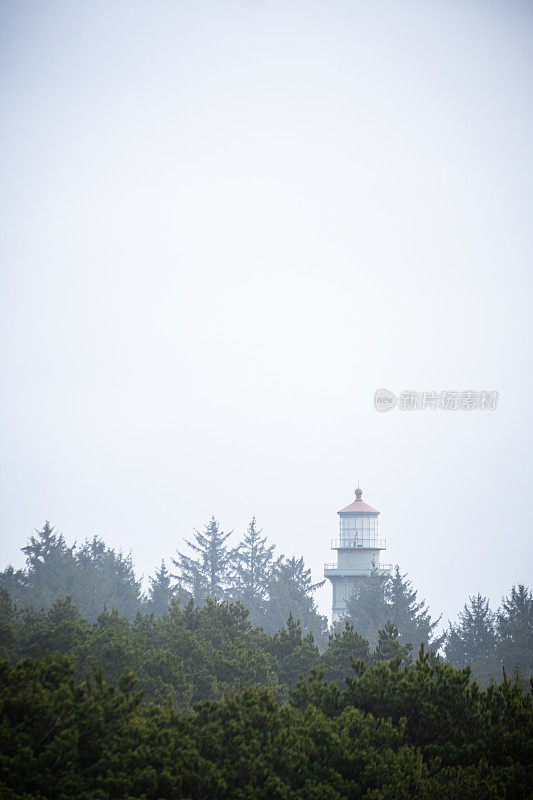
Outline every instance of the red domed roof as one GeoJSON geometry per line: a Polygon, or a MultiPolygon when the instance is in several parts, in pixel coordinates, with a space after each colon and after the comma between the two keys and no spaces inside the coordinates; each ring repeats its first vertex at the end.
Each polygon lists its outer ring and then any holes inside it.
{"type": "Polygon", "coordinates": [[[377,514],[381,513],[361,500],[363,491],[358,488],[355,492],[356,500],[350,504],[337,512],[340,514],[349,513],[370,513],[377,514]]]}

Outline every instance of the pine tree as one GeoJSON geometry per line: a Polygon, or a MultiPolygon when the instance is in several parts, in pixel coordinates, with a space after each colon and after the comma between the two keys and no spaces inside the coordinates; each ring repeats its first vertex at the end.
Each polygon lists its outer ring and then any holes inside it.
{"type": "Polygon", "coordinates": [[[500,667],[497,662],[496,644],[495,617],[490,609],[488,599],[484,597],[479,593],[471,598],[459,615],[459,621],[456,625],[450,624],[445,647],[446,659],[455,667],[461,668],[471,666],[475,678],[485,685],[491,681],[499,679],[501,675],[500,667]]]}
{"type": "Polygon", "coordinates": [[[264,624],[264,619],[266,608],[266,600],[273,559],[274,545],[266,546],[267,538],[261,536],[262,530],[257,530],[257,522],[254,515],[241,542],[231,553],[232,574],[231,581],[231,594],[233,599],[241,602],[250,612],[250,618],[253,624],[264,624]]]}
{"type": "Polygon", "coordinates": [[[303,637],[300,621],[293,618],[291,613],[286,623],[271,639],[271,652],[276,661],[276,668],[280,683],[293,687],[302,675],[307,675],[311,669],[318,666],[319,660],[319,652],[311,632],[303,637]]]}
{"type": "Polygon", "coordinates": [[[388,606],[388,618],[397,629],[400,644],[411,644],[417,653],[422,643],[438,651],[444,640],[444,635],[433,639],[434,631],[440,620],[440,616],[436,621],[432,621],[425,601],[417,601],[417,591],[413,589],[410,581],[406,579],[406,574],[402,575],[397,565],[393,574],[386,585],[386,598],[388,606]]]}
{"type": "Polygon", "coordinates": [[[390,621],[385,624],[384,628],[378,631],[378,643],[372,655],[373,662],[377,662],[385,660],[388,661],[399,658],[407,663],[410,660],[409,655],[413,648],[411,643],[402,644],[397,627],[390,621]]]}
{"type": "Polygon", "coordinates": [[[383,628],[389,618],[390,609],[387,600],[387,590],[390,576],[380,572],[377,568],[373,568],[369,576],[363,579],[348,599],[346,605],[346,617],[357,633],[367,640],[372,648],[376,647],[378,643],[378,631],[383,628]]]}
{"type": "Polygon", "coordinates": [[[85,541],[80,548],[68,547],[62,534],[57,534],[47,520],[42,529],[30,537],[27,545],[21,549],[26,556],[26,570],[15,572],[10,566],[0,576],[0,586],[6,589],[20,609],[31,605],[36,609],[48,609],[59,598],[70,597],[85,618],[94,622],[105,606],[115,607],[132,620],[140,608],[140,582],[136,581],[131,557],[106,547],[105,543],[98,537],[85,541]]]}
{"type": "Polygon", "coordinates": [[[433,633],[440,620],[433,621],[424,601],[418,601],[417,592],[407,578],[406,574],[402,575],[397,565],[392,576],[374,568],[369,576],[360,582],[348,600],[346,610],[346,618],[364,638],[368,640],[372,647],[378,646],[378,630],[384,630],[389,621],[397,628],[399,645],[411,644],[416,651],[422,643],[429,645],[437,651],[442,644],[444,636],[434,638],[433,633]]]}
{"type": "Polygon", "coordinates": [[[72,594],[73,600],[87,620],[95,622],[105,606],[109,609],[116,608],[121,615],[133,621],[141,606],[141,585],[135,576],[131,554],[125,555],[107,547],[103,540],[96,536],[91,540],[86,540],[76,554],[77,570],[77,582],[72,594]]]}
{"type": "Polygon", "coordinates": [[[15,570],[10,564],[0,575],[0,590],[6,591],[17,608],[22,609],[31,604],[30,589],[28,582],[26,570],[15,570]]]}
{"type": "Polygon", "coordinates": [[[351,674],[351,667],[352,659],[361,660],[368,660],[370,655],[368,643],[346,619],[342,628],[339,624],[329,636],[329,642],[327,650],[322,654],[321,659],[325,672],[325,678],[329,681],[334,681],[339,688],[344,688],[347,676],[351,674]]]}
{"type": "Polygon", "coordinates": [[[502,598],[502,606],[497,615],[498,652],[502,663],[506,670],[508,675],[519,674],[525,684],[533,674],[533,597],[531,592],[523,585],[519,583],[518,587],[513,586],[509,596],[502,598]]]}
{"type": "Polygon", "coordinates": [[[24,599],[24,605],[33,605],[36,609],[49,608],[56,598],[72,594],[76,584],[76,564],[72,547],[68,547],[62,534],[57,534],[50,522],[46,521],[42,529],[35,531],[35,535],[31,535],[27,545],[21,549],[26,557],[26,566],[25,577],[22,584],[26,590],[21,594],[24,599]]]}
{"type": "Polygon", "coordinates": [[[218,523],[214,516],[204,527],[204,533],[194,530],[194,541],[186,540],[186,544],[197,554],[197,558],[178,552],[178,558],[171,561],[180,573],[171,576],[180,581],[190,592],[195,602],[199,604],[205,603],[208,598],[220,600],[225,596],[230,564],[230,552],[226,546],[226,542],[232,532],[226,534],[220,530],[218,523]]]}
{"type": "Polygon", "coordinates": [[[167,569],[163,559],[159,568],[155,573],[155,577],[149,577],[150,586],[146,603],[146,610],[151,613],[156,617],[160,617],[168,611],[172,601],[175,597],[186,602],[188,594],[180,587],[174,587],[173,584],[172,576],[167,569]]]}
{"type": "Polygon", "coordinates": [[[267,608],[265,623],[265,630],[272,633],[281,629],[284,625],[290,614],[299,621],[304,632],[312,632],[315,639],[320,646],[325,647],[327,643],[327,619],[319,614],[313,596],[313,592],[323,585],[324,581],[314,584],[311,580],[311,569],[305,568],[303,557],[287,559],[282,555],[275,563],[271,571],[268,587],[269,598],[267,608]]]}

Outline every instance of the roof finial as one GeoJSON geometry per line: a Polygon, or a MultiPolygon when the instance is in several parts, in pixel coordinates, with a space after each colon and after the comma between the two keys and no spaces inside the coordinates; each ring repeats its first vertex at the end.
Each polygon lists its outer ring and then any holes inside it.
{"type": "Polygon", "coordinates": [[[359,487],[359,483],[358,481],[358,486],[356,490],[355,491],[356,500],[361,500],[362,495],[362,491],[359,487]]]}

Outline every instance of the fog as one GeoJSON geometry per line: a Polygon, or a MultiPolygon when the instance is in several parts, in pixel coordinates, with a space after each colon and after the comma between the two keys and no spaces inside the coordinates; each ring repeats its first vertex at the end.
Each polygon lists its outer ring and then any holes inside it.
{"type": "MultiPolygon", "coordinates": [[[[526,2],[247,2],[116,2],[1,3],[1,271],[0,522],[3,564],[24,565],[21,549],[30,533],[48,518],[70,543],[94,535],[132,555],[137,573],[146,577],[212,516],[240,536],[253,514],[279,553],[303,557],[318,582],[338,528],[337,511],[349,503],[359,481],[365,501],[380,511],[380,535],[388,540],[381,561],[400,564],[436,616],[453,619],[471,594],[479,591],[496,605],[513,583],[531,584],[531,431],[532,73],[533,11],[526,2]],[[394,391],[498,391],[496,410],[374,410],[374,392],[381,387],[394,391]]],[[[322,614],[332,612],[329,582],[317,594],[322,614]]]]}

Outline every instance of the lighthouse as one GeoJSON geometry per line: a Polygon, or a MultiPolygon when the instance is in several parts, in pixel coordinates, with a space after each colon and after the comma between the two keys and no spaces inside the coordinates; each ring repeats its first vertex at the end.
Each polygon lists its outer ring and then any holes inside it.
{"type": "Polygon", "coordinates": [[[380,512],[362,500],[362,490],[358,487],[355,492],[355,501],[338,511],[339,519],[339,536],[331,541],[331,549],[337,551],[337,562],[324,564],[324,577],[331,581],[333,594],[332,605],[332,621],[337,621],[345,614],[347,601],[356,587],[375,570],[382,574],[389,574],[390,565],[380,565],[380,551],[386,549],[386,540],[379,538],[378,523],[380,512]]]}

